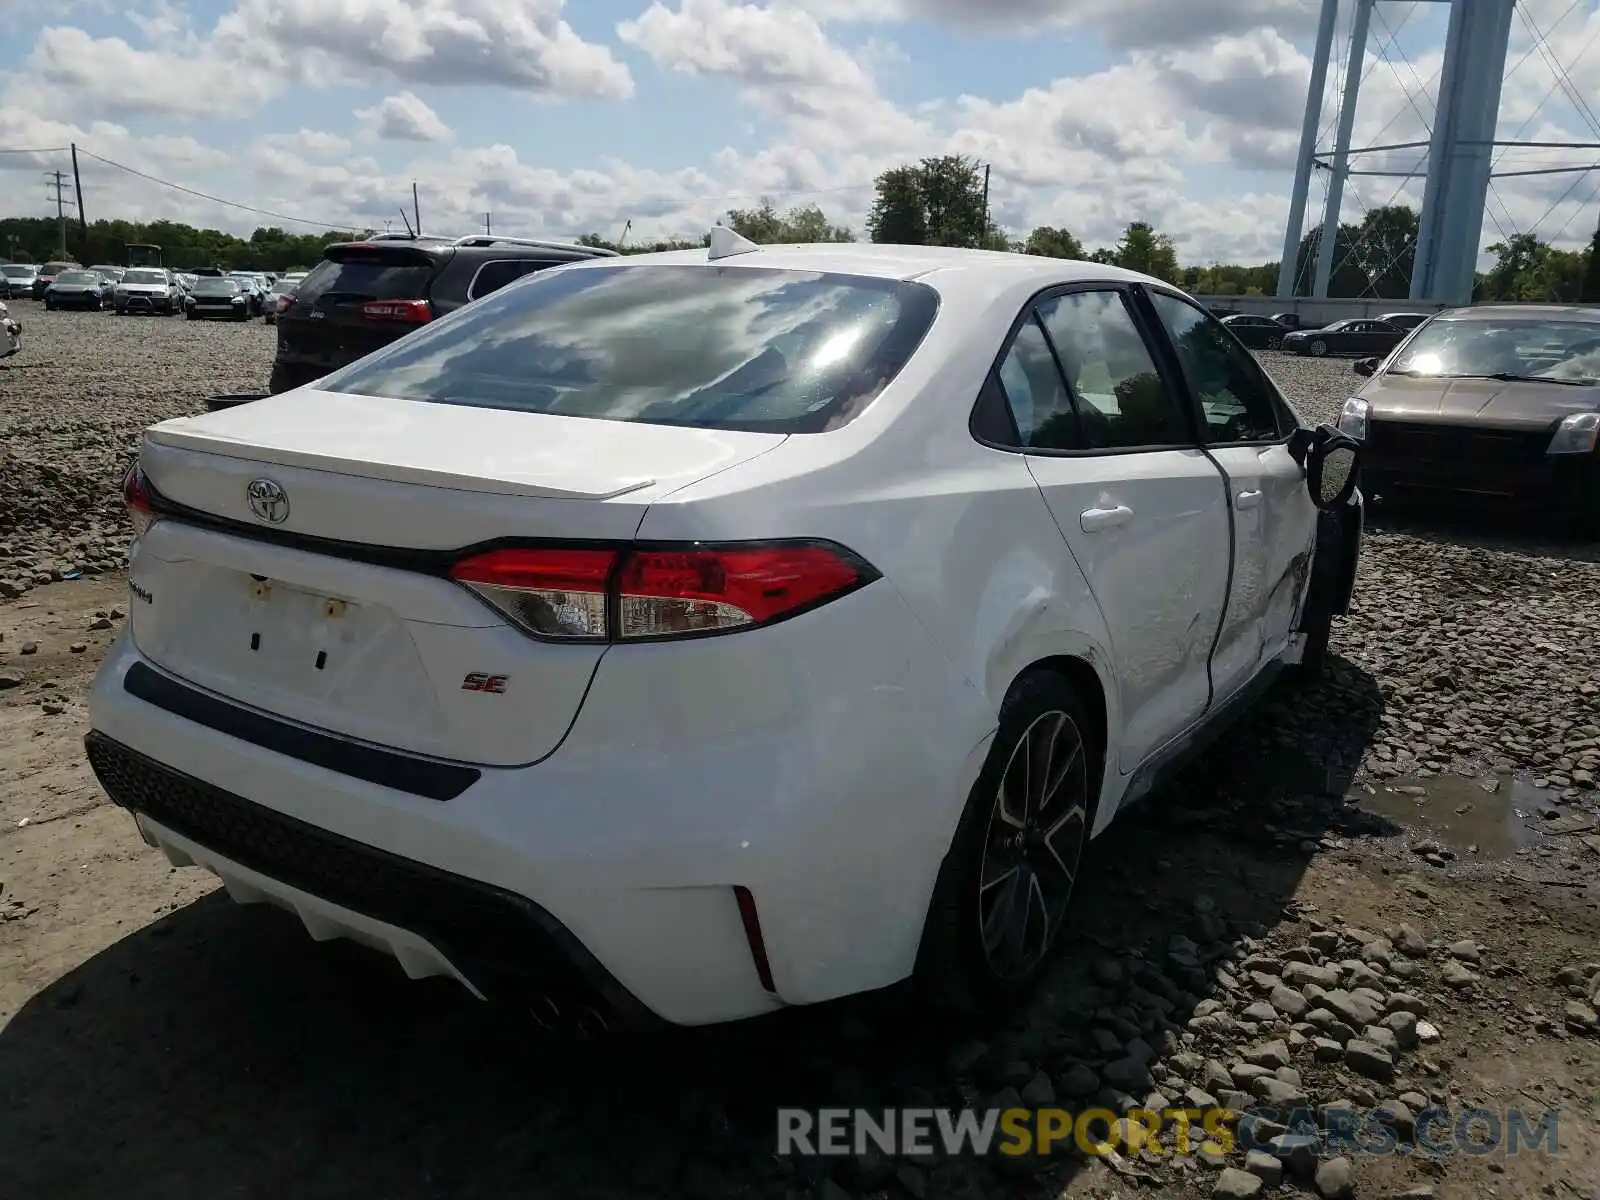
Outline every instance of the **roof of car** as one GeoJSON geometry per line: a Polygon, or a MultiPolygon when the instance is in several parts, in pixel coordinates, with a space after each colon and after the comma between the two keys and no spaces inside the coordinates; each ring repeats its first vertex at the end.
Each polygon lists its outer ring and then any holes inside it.
{"type": "Polygon", "coordinates": [[[1035,280],[1040,287],[1078,281],[1113,280],[1129,282],[1160,282],[1140,274],[1110,265],[1040,256],[954,247],[916,246],[869,243],[767,244],[756,250],[711,260],[704,248],[585,260],[562,266],[563,271],[638,265],[704,265],[714,261],[717,267],[743,267],[819,271],[888,279],[912,280],[937,271],[960,270],[982,272],[988,277],[1001,276],[1010,281],[1035,280]]]}
{"type": "Polygon", "coordinates": [[[1518,319],[1548,320],[1553,319],[1600,323],[1600,306],[1552,304],[1483,304],[1450,309],[1439,314],[1441,318],[1458,319],[1511,320],[1518,319]]]}

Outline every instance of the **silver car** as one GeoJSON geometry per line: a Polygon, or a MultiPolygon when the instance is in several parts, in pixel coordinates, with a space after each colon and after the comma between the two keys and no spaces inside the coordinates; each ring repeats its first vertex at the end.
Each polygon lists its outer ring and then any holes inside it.
{"type": "Polygon", "coordinates": [[[0,299],[25,298],[33,296],[40,269],[34,264],[11,263],[0,265],[0,299]]]}
{"type": "Polygon", "coordinates": [[[263,315],[266,324],[275,324],[278,313],[286,300],[292,297],[295,289],[306,276],[306,272],[284,274],[269,286],[263,302],[263,315]]]}
{"type": "Polygon", "coordinates": [[[184,293],[169,272],[161,268],[137,267],[128,270],[114,291],[115,311],[120,314],[149,313],[172,315],[184,310],[184,293]]]}

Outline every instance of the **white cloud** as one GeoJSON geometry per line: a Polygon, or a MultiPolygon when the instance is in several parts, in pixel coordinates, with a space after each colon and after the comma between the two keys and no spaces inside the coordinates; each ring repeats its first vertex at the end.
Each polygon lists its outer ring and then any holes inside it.
{"type": "Polygon", "coordinates": [[[371,81],[374,75],[413,84],[439,86],[496,86],[553,98],[590,97],[625,99],[633,94],[634,84],[628,69],[606,47],[583,40],[562,17],[563,0],[242,0],[236,9],[218,21],[212,41],[243,61],[255,60],[278,72],[295,72],[312,81],[371,81]]]}
{"type": "Polygon", "coordinates": [[[408,90],[386,97],[373,107],[357,109],[355,115],[370,135],[380,140],[423,142],[443,142],[451,140],[452,132],[431,108],[413,92],[408,90]]]}

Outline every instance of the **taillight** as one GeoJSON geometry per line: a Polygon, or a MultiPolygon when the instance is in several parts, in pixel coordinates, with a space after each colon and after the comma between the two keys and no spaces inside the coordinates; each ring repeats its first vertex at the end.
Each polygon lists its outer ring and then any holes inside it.
{"type": "Polygon", "coordinates": [[[293,301],[293,297],[287,294],[283,294],[278,297],[276,308],[277,313],[281,314],[287,311],[292,305],[293,301]]]}
{"type": "Polygon", "coordinates": [[[363,317],[374,320],[419,324],[429,322],[432,318],[432,311],[428,301],[420,299],[376,300],[363,302],[360,310],[363,317]]]}
{"type": "Polygon", "coordinates": [[[877,572],[847,549],[827,543],[809,541],[610,549],[559,547],[500,548],[468,557],[455,565],[450,574],[529,634],[562,641],[636,641],[722,633],[769,625],[840,597],[878,578],[877,572]]]}
{"type": "Polygon", "coordinates": [[[136,538],[143,536],[156,519],[147,479],[136,461],[126,471],[122,484],[122,495],[133,523],[136,538]]]}

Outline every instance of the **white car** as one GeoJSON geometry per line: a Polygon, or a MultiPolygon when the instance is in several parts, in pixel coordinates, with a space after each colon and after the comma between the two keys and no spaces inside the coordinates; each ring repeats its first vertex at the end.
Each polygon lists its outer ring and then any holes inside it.
{"type": "Polygon", "coordinates": [[[131,618],[93,684],[88,757],[107,791],[174,863],[209,867],[239,901],[270,901],[296,912],[314,938],[349,937],[390,952],[411,976],[450,975],[481,996],[516,1001],[553,1026],[721,1022],[915,979],[947,1000],[1003,999],[1037,974],[1061,926],[1084,844],[1287,665],[1318,654],[1349,595],[1362,528],[1355,444],[1329,428],[1304,429],[1257,362],[1207,312],[1165,283],[1103,265],[954,249],[855,244],[758,248],[720,229],[707,249],[573,263],[520,280],[312,384],[258,402],[152,426],[124,488],[138,530],[130,570],[131,618]]]}

